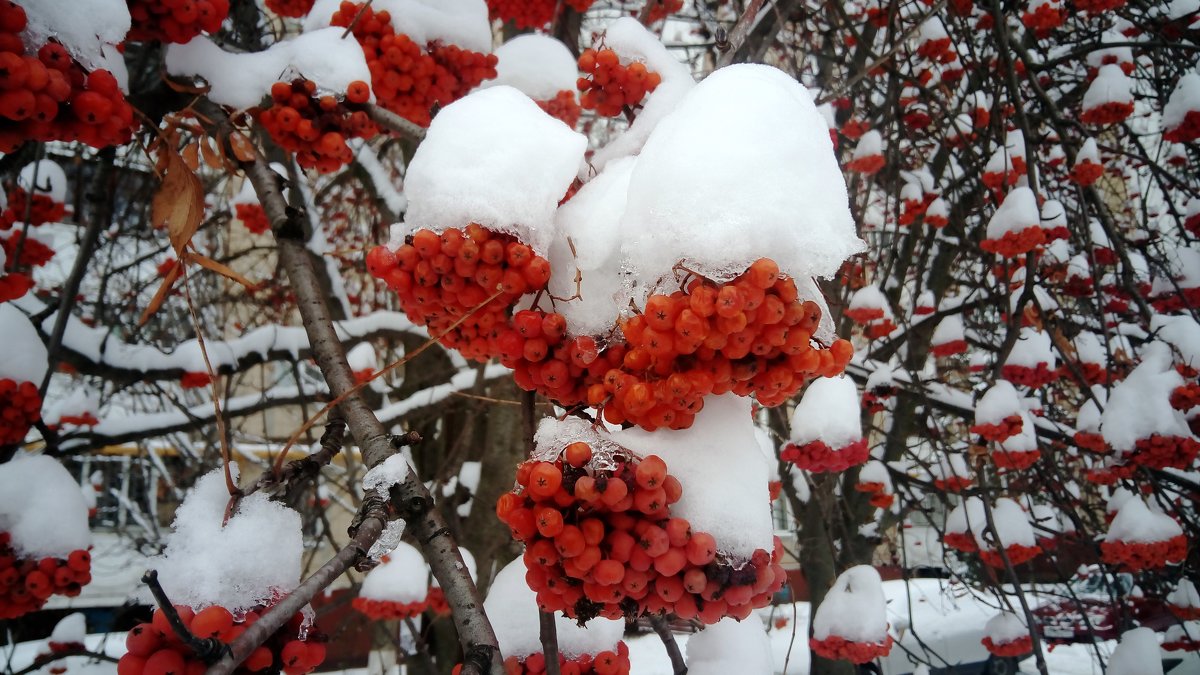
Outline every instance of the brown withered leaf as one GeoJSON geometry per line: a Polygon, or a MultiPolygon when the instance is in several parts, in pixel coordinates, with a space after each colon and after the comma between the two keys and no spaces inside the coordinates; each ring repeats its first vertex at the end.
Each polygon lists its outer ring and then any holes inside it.
{"type": "Polygon", "coordinates": [[[194,262],[241,285],[251,292],[255,291],[255,285],[229,267],[225,265],[193,251],[189,251],[185,259],[189,262],[194,262]]]}
{"type": "Polygon", "coordinates": [[[199,147],[197,143],[193,142],[186,145],[181,152],[181,156],[185,165],[193,172],[199,169],[199,147]]]}
{"type": "Polygon", "coordinates": [[[239,161],[246,162],[250,162],[254,160],[256,153],[252,141],[242,133],[234,130],[229,136],[229,143],[234,155],[239,161]]]}
{"type": "Polygon", "coordinates": [[[223,158],[221,152],[210,137],[204,136],[199,139],[200,151],[202,159],[209,168],[218,170],[223,168],[223,158]]]}
{"type": "Polygon", "coordinates": [[[198,85],[171,78],[163,75],[162,80],[165,85],[174,91],[185,94],[204,95],[211,89],[206,85],[198,85]]]}
{"type": "Polygon", "coordinates": [[[183,259],[186,247],[202,221],[204,212],[204,192],[200,181],[178,153],[172,147],[166,146],[161,149],[168,159],[165,172],[160,186],[153,198],[151,206],[152,224],[157,228],[166,228],[177,256],[183,259]]]}
{"type": "Polygon", "coordinates": [[[175,264],[167,274],[153,297],[140,317],[138,323],[139,327],[143,325],[156,313],[163,303],[171,289],[182,273],[184,268],[182,261],[177,260],[175,264]]]}

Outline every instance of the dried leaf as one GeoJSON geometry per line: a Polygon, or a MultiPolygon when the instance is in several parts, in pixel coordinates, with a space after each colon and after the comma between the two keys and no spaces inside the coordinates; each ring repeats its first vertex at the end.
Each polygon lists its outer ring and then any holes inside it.
{"type": "Polygon", "coordinates": [[[198,152],[199,150],[198,143],[190,143],[183,148],[181,156],[185,165],[193,172],[199,168],[199,161],[198,152]]]}
{"type": "Polygon", "coordinates": [[[197,253],[189,252],[187,255],[186,260],[190,262],[194,262],[210,270],[244,286],[247,290],[253,292],[256,286],[224,264],[223,264],[197,253]]]}
{"type": "Polygon", "coordinates": [[[219,149],[216,148],[211,138],[204,136],[199,141],[201,155],[206,165],[213,169],[223,169],[223,158],[219,149]]]}
{"type": "Polygon", "coordinates": [[[172,245],[178,257],[183,259],[186,247],[202,221],[204,212],[204,197],[203,188],[200,181],[178,153],[169,147],[164,147],[163,151],[168,158],[165,174],[159,189],[153,198],[151,206],[152,222],[155,228],[167,228],[172,245]]]}
{"type": "Polygon", "coordinates": [[[159,288],[142,314],[139,319],[138,324],[140,326],[144,325],[152,315],[154,315],[162,305],[175,282],[180,276],[184,268],[182,261],[176,261],[176,263],[167,274],[159,288]]]}
{"type": "Polygon", "coordinates": [[[229,142],[234,155],[239,161],[246,162],[250,162],[254,160],[256,153],[254,146],[250,139],[240,132],[234,130],[229,136],[229,142]]]}
{"type": "Polygon", "coordinates": [[[187,94],[202,95],[207,93],[211,88],[207,85],[201,85],[193,84],[163,76],[162,79],[165,85],[174,91],[187,94]]]}

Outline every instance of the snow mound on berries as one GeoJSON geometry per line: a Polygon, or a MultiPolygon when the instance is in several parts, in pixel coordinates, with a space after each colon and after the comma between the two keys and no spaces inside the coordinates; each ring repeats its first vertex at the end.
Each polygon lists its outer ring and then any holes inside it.
{"type": "Polygon", "coordinates": [[[43,415],[43,420],[48,424],[58,424],[63,417],[83,417],[89,414],[94,417],[98,416],[100,401],[99,392],[87,386],[74,386],[60,400],[47,408],[43,415]]]}
{"type": "Polygon", "coordinates": [[[1181,77],[1163,109],[1162,120],[1164,128],[1170,130],[1179,127],[1184,121],[1187,114],[1192,111],[1200,111],[1200,73],[1192,72],[1181,77]]]}
{"type": "Polygon", "coordinates": [[[1154,631],[1150,628],[1142,627],[1125,632],[1109,658],[1107,675],[1162,675],[1163,671],[1158,640],[1154,631]]]}
{"type": "Polygon", "coordinates": [[[1183,533],[1181,527],[1168,515],[1151,510],[1141,498],[1129,498],[1122,504],[1113,520],[1105,537],[1106,542],[1137,542],[1150,543],[1166,541],[1183,533]]]}
{"type": "Polygon", "coordinates": [[[1195,367],[1200,367],[1200,323],[1188,315],[1180,315],[1174,316],[1157,314],[1151,318],[1151,329],[1159,339],[1169,344],[1181,354],[1183,364],[1195,367]]]}
{"type": "Polygon", "coordinates": [[[5,303],[0,305],[0,345],[4,345],[0,352],[0,379],[11,379],[17,382],[31,382],[40,385],[47,371],[47,351],[36,330],[25,314],[12,305],[5,303]]]}
{"type": "Polygon", "coordinates": [[[1020,330],[1018,339],[1014,344],[1004,365],[1010,365],[1034,368],[1043,363],[1052,371],[1056,366],[1056,359],[1049,334],[1030,327],[1025,327],[1020,330]]]}
{"type": "Polygon", "coordinates": [[[404,481],[410,472],[407,456],[403,453],[395,453],[368,471],[362,479],[362,486],[364,493],[376,492],[383,499],[388,500],[391,487],[404,481]]]}
{"type": "Polygon", "coordinates": [[[791,441],[799,445],[820,441],[835,449],[844,447],[862,439],[860,400],[857,387],[851,378],[842,376],[833,378],[816,378],[811,381],[793,412],[790,423],[791,441]]]}
{"type": "Polygon", "coordinates": [[[727,617],[689,638],[686,646],[688,675],[724,675],[737,672],[752,673],[774,673],[771,644],[761,621],[755,619],[740,621],[727,617]]]}
{"type": "Polygon", "coordinates": [[[987,238],[993,240],[1000,240],[1007,232],[1019,232],[1027,228],[1038,226],[1040,222],[1040,213],[1035,195],[1029,187],[1016,187],[1004,199],[989,221],[986,232],[987,238]]]}
{"type": "Polygon", "coordinates": [[[719,69],[690,91],[671,114],[661,120],[644,145],[631,178],[626,210],[623,216],[624,253],[642,286],[648,287],[669,276],[681,259],[694,271],[719,281],[729,281],[760,257],[773,258],[784,274],[796,278],[834,275],[845,258],[864,249],[849,211],[846,187],[834,154],[827,126],[813,102],[810,92],[793,78],[770,66],[742,64],[719,69]],[[729,119],[752,118],[755,123],[729,126],[729,119]]]}
{"type": "MultiPolygon", "coordinates": [[[[484,610],[494,629],[501,652],[505,657],[512,656],[520,658],[542,651],[539,626],[539,615],[535,594],[525,582],[526,567],[519,557],[507,565],[495,576],[484,604],[484,610]]],[[[594,655],[607,650],[614,651],[623,634],[625,622],[601,618],[593,619],[582,626],[560,614],[555,614],[559,650],[569,660],[584,654],[594,655]]]]}
{"type": "Polygon", "coordinates": [[[88,509],[79,486],[69,472],[55,459],[42,455],[27,455],[19,454],[10,461],[0,465],[0,531],[8,531],[12,537],[12,545],[18,554],[32,558],[51,557],[66,558],[73,550],[85,550],[90,546],[91,536],[88,527],[88,509]]]}
{"type": "Polygon", "coordinates": [[[1133,81],[1125,75],[1121,67],[1115,64],[1107,64],[1100,68],[1097,75],[1085,93],[1082,103],[1082,110],[1089,110],[1108,103],[1133,103],[1132,89],[1133,81]]]}
{"type": "Polygon", "coordinates": [[[49,0],[15,0],[15,4],[24,7],[28,22],[22,38],[23,42],[35,51],[52,38],[62,44],[72,56],[89,70],[96,69],[104,59],[102,47],[123,42],[131,24],[131,17],[125,0],[49,0]]]}
{"type": "Polygon", "coordinates": [[[1019,394],[1013,385],[1006,380],[997,380],[977,402],[975,410],[975,424],[998,424],[1011,415],[1018,415],[1022,410],[1019,394]]]}
{"type": "MultiPolygon", "coordinates": [[[[303,546],[300,515],[259,491],[239,500],[227,523],[222,524],[230,498],[222,470],[218,468],[199,479],[176,511],[172,532],[165,537],[165,550],[161,556],[152,560],[151,565],[158,570],[162,586],[172,601],[197,608],[218,604],[231,610],[249,608],[294,589],[300,577],[303,546]]],[[[238,474],[236,462],[229,467],[236,483],[238,474]]]]}
{"type": "Polygon", "coordinates": [[[496,68],[497,78],[481,83],[480,88],[502,85],[512,86],[535,100],[548,100],[554,98],[559,91],[575,91],[578,72],[575,58],[562,42],[551,37],[537,34],[526,34],[515,37],[494,51],[498,61],[496,68]]]}
{"type": "MultiPolygon", "coordinates": [[[[418,45],[424,47],[427,43],[437,41],[481,53],[489,53],[492,48],[492,36],[487,7],[484,0],[375,0],[370,4],[375,12],[388,11],[391,17],[391,23],[397,34],[405,34],[418,45]]],[[[338,10],[342,0],[317,0],[304,21],[303,28],[307,33],[330,25],[331,18],[338,10]]]]}
{"type": "Polygon", "coordinates": [[[402,541],[388,554],[387,559],[368,573],[364,579],[359,593],[360,597],[380,601],[388,601],[402,603],[410,603],[423,601],[428,593],[429,579],[428,567],[422,555],[416,548],[402,541]]]}
{"type": "Polygon", "coordinates": [[[87,633],[86,618],[82,612],[76,612],[66,616],[57,623],[48,639],[48,643],[69,644],[83,644],[87,633]]]}
{"type": "Polygon", "coordinates": [[[579,297],[571,301],[558,304],[557,308],[564,317],[571,335],[602,335],[610,329],[613,321],[623,311],[625,294],[619,259],[621,233],[619,222],[625,206],[630,177],[637,161],[636,157],[627,157],[611,163],[599,174],[581,187],[577,193],[556,212],[556,224],[558,235],[551,246],[548,259],[553,269],[548,289],[557,298],[579,297]],[[578,287],[576,283],[576,270],[580,273],[578,287]]]}
{"type": "Polygon", "coordinates": [[[1123,453],[1132,451],[1137,441],[1154,435],[1190,437],[1190,432],[1185,415],[1170,406],[1170,397],[1173,390],[1184,383],[1183,379],[1173,367],[1170,350],[1164,343],[1156,342],[1146,347],[1142,355],[1142,362],[1121,382],[1113,388],[1102,416],[1101,431],[1106,442],[1114,449],[1123,453]]]}
{"type": "Polygon", "coordinates": [[[984,627],[984,634],[992,639],[995,644],[1005,644],[1029,636],[1029,631],[1023,618],[1012,612],[1002,611],[988,620],[984,627]]]}
{"type": "Polygon", "coordinates": [[[643,456],[655,454],[665,461],[669,473],[680,481],[683,491],[680,500],[671,506],[671,515],[689,520],[694,531],[709,533],[714,537],[720,550],[740,558],[749,558],[757,548],[772,551],[773,535],[768,486],[769,475],[766,463],[755,438],[750,399],[731,394],[708,397],[690,429],[646,431],[635,428],[614,432],[610,437],[619,444],[643,456]]]}
{"type": "Polygon", "coordinates": [[[531,99],[512,87],[500,86],[475,92],[443,108],[430,125],[426,136],[414,156],[406,176],[406,191],[410,201],[403,228],[393,228],[392,248],[399,248],[395,236],[425,227],[438,233],[452,227],[462,228],[474,222],[494,231],[512,234],[542,255],[546,255],[554,235],[554,212],[572,182],[587,145],[586,139],[540,109],[531,99]]]}
{"type": "Polygon", "coordinates": [[[168,45],[165,61],[168,74],[175,76],[199,76],[208,82],[210,89],[207,96],[216,103],[237,108],[246,108],[256,105],[269,94],[272,85],[279,81],[288,81],[301,76],[316,83],[319,92],[343,95],[352,81],[370,82],[371,78],[362,49],[354,39],[341,39],[344,28],[332,27],[305,33],[273,45],[263,51],[252,53],[228,53],[207,38],[196,38],[184,44],[168,45]]]}
{"type": "Polygon", "coordinates": [[[661,79],[659,86],[647,95],[633,123],[624,132],[594,153],[590,163],[596,170],[603,170],[609,163],[621,158],[639,153],[660,121],[677,107],[680,101],[696,84],[688,67],[676,59],[655,35],[639,22],[631,17],[620,17],[606,28],[602,45],[614,51],[623,65],[638,61],[644,63],[649,71],[657,73],[661,79]]]}
{"type": "Polygon", "coordinates": [[[61,166],[52,160],[43,159],[29,164],[22,168],[17,179],[17,184],[26,191],[46,195],[56,202],[66,203],[67,181],[65,173],[61,166]]]}
{"type": "Polygon", "coordinates": [[[813,622],[813,638],[823,640],[831,636],[838,636],[852,642],[878,643],[886,640],[888,628],[886,602],[879,573],[869,565],[857,565],[840,574],[817,609],[813,622]]]}
{"type": "MultiPolygon", "coordinates": [[[[997,499],[992,508],[992,522],[998,542],[999,547],[1008,547],[1014,545],[1027,546],[1031,547],[1036,545],[1036,536],[1025,511],[1017,502],[1009,498],[1003,497],[997,499]]],[[[988,539],[985,520],[975,532],[976,540],[981,549],[992,549],[992,544],[988,539]]],[[[986,510],[984,514],[986,520],[986,510]]]]}

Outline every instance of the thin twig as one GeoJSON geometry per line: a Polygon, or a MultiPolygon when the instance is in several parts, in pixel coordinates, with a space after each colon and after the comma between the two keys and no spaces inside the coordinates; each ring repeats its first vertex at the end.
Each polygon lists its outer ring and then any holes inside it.
{"type": "Polygon", "coordinates": [[[718,68],[729,65],[746,39],[763,5],[763,0],[751,0],[748,6],[729,33],[724,43],[726,47],[716,63],[718,68]]]}
{"type": "Polygon", "coordinates": [[[165,592],[159,582],[156,570],[146,570],[141,581],[147,585],[176,636],[185,644],[204,662],[211,663],[229,653],[229,646],[216,638],[199,638],[192,634],[182,620],[177,610],[167,597],[165,592]]]}
{"type": "Polygon", "coordinates": [[[663,615],[650,615],[650,622],[653,629],[658,635],[666,650],[671,662],[674,675],[686,675],[688,668],[668,623],[663,615]]]}

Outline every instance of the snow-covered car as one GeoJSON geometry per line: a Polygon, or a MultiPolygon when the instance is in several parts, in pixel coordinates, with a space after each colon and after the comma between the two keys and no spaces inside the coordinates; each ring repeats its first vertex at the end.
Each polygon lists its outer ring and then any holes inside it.
{"type": "Polygon", "coordinates": [[[1049,644],[1089,643],[1099,640],[1115,640],[1125,631],[1141,625],[1160,632],[1178,622],[1162,600],[1143,596],[1134,586],[1133,577],[1126,573],[1108,574],[1095,571],[1075,580],[1052,596],[1033,610],[1041,636],[1049,644]]]}

